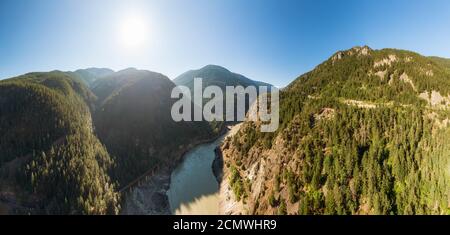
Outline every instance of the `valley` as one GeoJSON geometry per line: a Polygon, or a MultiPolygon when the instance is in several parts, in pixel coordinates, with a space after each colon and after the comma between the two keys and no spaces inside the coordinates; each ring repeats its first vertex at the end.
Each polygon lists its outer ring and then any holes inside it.
{"type": "MultiPolygon", "coordinates": [[[[119,71],[96,68],[67,72],[59,71],[30,73],[0,81],[0,214],[179,214],[223,214],[306,215],[425,214],[441,215],[450,213],[450,73],[447,59],[423,56],[409,51],[393,49],[377,50],[364,46],[337,52],[312,70],[300,76],[280,91],[280,127],[274,132],[260,132],[263,122],[246,120],[240,124],[220,121],[176,122],[171,118],[171,108],[176,101],[170,95],[177,85],[187,86],[193,93],[193,80],[200,75],[204,80],[204,86],[215,85],[223,90],[225,86],[272,86],[266,83],[255,81],[216,65],[211,65],[184,73],[173,80],[159,73],[131,68],[119,71]]],[[[258,110],[247,101],[245,112],[258,110]]]]}
{"type": "MultiPolygon", "coordinates": [[[[0,81],[0,152],[0,198],[2,214],[166,214],[171,213],[166,194],[170,180],[171,173],[182,160],[185,153],[199,145],[209,143],[224,134],[226,130],[225,124],[220,123],[194,122],[174,122],[169,113],[174,100],[170,98],[170,91],[176,87],[168,78],[161,74],[131,68],[116,72],[108,69],[91,68],[72,72],[57,71],[38,73],[32,73],[0,81]],[[148,205],[139,205],[140,196],[148,205]],[[141,190],[142,185],[149,186],[141,190]]],[[[211,163],[205,162],[205,168],[212,174],[211,163]]],[[[217,142],[210,145],[216,147],[217,142]]]]}

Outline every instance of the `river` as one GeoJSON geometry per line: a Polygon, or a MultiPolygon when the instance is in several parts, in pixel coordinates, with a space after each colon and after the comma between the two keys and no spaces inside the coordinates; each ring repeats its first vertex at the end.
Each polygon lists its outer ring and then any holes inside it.
{"type": "Polygon", "coordinates": [[[171,210],[173,214],[180,215],[215,215],[219,214],[219,186],[212,170],[212,164],[215,158],[215,148],[220,145],[226,136],[231,136],[238,130],[240,125],[236,125],[225,135],[218,139],[214,142],[197,146],[186,154],[183,161],[171,174],[171,179],[170,188],[167,193],[171,210]]]}

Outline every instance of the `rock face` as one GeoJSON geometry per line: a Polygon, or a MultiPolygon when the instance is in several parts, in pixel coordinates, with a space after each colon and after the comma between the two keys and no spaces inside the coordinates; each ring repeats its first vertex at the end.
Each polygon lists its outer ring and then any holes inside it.
{"type": "Polygon", "coordinates": [[[332,63],[334,63],[346,57],[351,56],[355,56],[353,55],[360,56],[366,56],[370,55],[373,50],[370,47],[366,46],[357,46],[350,49],[351,50],[344,51],[340,51],[334,54],[331,58],[332,63]]]}
{"type": "Polygon", "coordinates": [[[429,105],[434,106],[438,106],[447,107],[450,103],[450,95],[446,97],[444,97],[439,93],[441,92],[435,91],[434,90],[431,92],[424,92],[419,95],[419,97],[427,101],[429,105]]]}
{"type": "Polygon", "coordinates": [[[393,55],[389,55],[388,57],[376,62],[375,61],[374,68],[375,68],[387,65],[387,66],[391,66],[393,63],[398,61],[398,60],[397,56],[393,55]]]}
{"type": "MultiPolygon", "coordinates": [[[[233,215],[268,214],[277,214],[277,209],[271,207],[267,204],[269,195],[265,192],[274,188],[274,180],[270,178],[281,175],[283,168],[290,168],[295,166],[298,162],[287,160],[293,156],[286,154],[283,138],[277,138],[269,151],[261,151],[261,149],[253,149],[249,151],[248,158],[242,160],[240,169],[245,168],[245,170],[240,172],[243,182],[252,182],[248,186],[248,194],[247,199],[236,199],[236,195],[230,181],[232,173],[229,167],[224,167],[224,175],[220,190],[221,204],[221,213],[229,215],[233,215]]],[[[225,163],[230,163],[234,161],[239,154],[230,141],[223,144],[222,149],[225,163]]],[[[280,195],[287,196],[287,188],[281,190],[280,195]]],[[[297,204],[288,207],[294,212],[297,204]]],[[[244,122],[243,127],[246,127],[244,122]]]]}

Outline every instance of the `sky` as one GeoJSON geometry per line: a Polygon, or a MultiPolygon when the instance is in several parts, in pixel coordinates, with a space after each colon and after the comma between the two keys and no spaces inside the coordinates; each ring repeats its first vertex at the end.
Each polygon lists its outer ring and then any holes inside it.
{"type": "Polygon", "coordinates": [[[81,0],[0,0],[0,80],[29,72],[59,70],[68,71],[91,67],[106,67],[116,70],[132,67],[163,73],[172,79],[188,70],[197,69],[209,64],[220,65],[255,80],[265,81],[280,87],[285,86],[302,74],[309,71],[338,51],[361,45],[367,45],[374,49],[391,48],[407,49],[426,55],[432,55],[450,58],[450,1],[445,0],[255,0],[81,0]]]}

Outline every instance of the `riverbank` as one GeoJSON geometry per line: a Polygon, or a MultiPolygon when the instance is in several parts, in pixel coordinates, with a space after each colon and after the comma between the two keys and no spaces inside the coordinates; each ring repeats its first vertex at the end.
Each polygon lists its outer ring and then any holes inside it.
{"type": "Polygon", "coordinates": [[[229,131],[229,127],[225,127],[221,130],[220,134],[211,139],[207,140],[199,141],[184,148],[175,160],[165,165],[152,173],[152,175],[143,175],[140,180],[124,192],[124,202],[122,205],[122,209],[121,214],[130,215],[168,215],[172,214],[170,207],[169,199],[167,193],[169,191],[171,182],[171,175],[174,170],[178,166],[183,162],[185,155],[200,145],[205,144],[213,143],[224,135],[229,131]]]}
{"type": "MultiPolygon", "coordinates": [[[[221,145],[220,145],[215,149],[216,154],[216,158],[213,164],[213,172],[215,172],[216,178],[219,183],[219,214],[224,215],[239,214],[238,212],[243,211],[243,206],[241,202],[237,202],[233,200],[234,194],[232,190],[229,186],[229,173],[225,171],[223,155],[221,145]]],[[[243,123],[240,123],[232,128],[226,136],[232,138],[240,129],[243,123]]]]}

